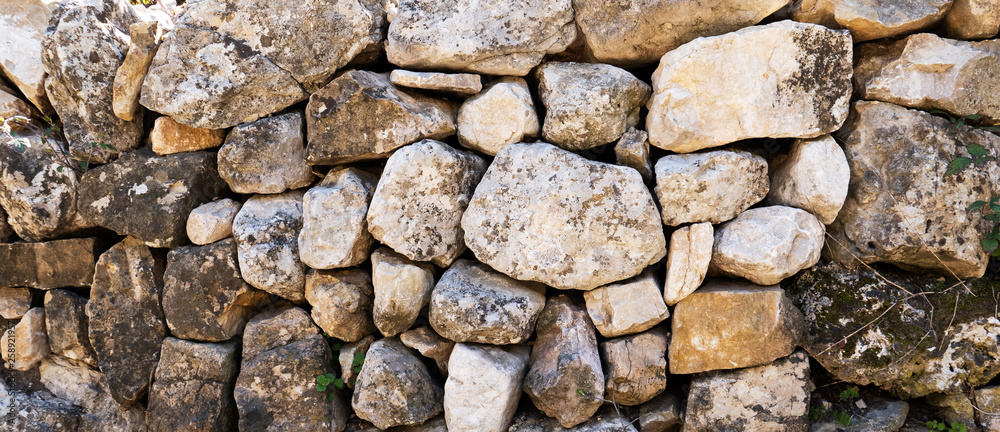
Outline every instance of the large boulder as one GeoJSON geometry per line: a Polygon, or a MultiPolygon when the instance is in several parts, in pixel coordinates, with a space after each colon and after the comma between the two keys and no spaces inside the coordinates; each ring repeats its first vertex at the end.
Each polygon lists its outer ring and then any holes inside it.
{"type": "Polygon", "coordinates": [[[849,30],[855,42],[860,42],[909,34],[933,26],[942,20],[953,4],[953,0],[911,0],[887,2],[879,2],[844,0],[802,0],[793,2],[788,10],[790,17],[796,21],[819,24],[831,28],[849,30]]]}
{"type": "Polygon", "coordinates": [[[851,174],[849,165],[843,150],[830,135],[814,139],[801,139],[794,142],[789,153],[776,158],[769,167],[771,184],[766,200],[767,204],[794,207],[808,211],[817,217],[822,223],[829,225],[835,220],[846,199],[851,174]]]}
{"type": "Polygon", "coordinates": [[[368,259],[369,252],[374,240],[369,232],[366,216],[378,180],[376,176],[355,168],[346,168],[328,172],[324,180],[306,192],[303,199],[303,226],[298,238],[301,261],[312,268],[319,269],[341,268],[359,265],[368,259]]]}
{"type": "Polygon", "coordinates": [[[303,193],[299,191],[290,191],[276,195],[255,195],[246,201],[233,222],[233,231],[238,250],[238,259],[241,275],[251,286],[296,302],[304,302],[305,266],[299,259],[297,238],[302,225],[302,201],[303,193]]]}
{"type": "Polygon", "coordinates": [[[169,337],[163,341],[159,363],[155,373],[155,381],[151,387],[146,422],[152,432],[219,430],[228,430],[235,425],[237,416],[235,402],[231,396],[236,376],[239,369],[239,345],[235,341],[222,344],[200,343],[169,337]]]}
{"type": "Polygon", "coordinates": [[[37,243],[0,243],[0,262],[5,264],[0,267],[0,287],[28,287],[42,289],[69,287],[86,287],[92,285],[94,274],[94,266],[97,262],[100,244],[100,240],[96,238],[76,238],[37,243]]]}
{"type": "Polygon", "coordinates": [[[235,127],[228,135],[218,154],[218,162],[219,174],[234,192],[245,194],[257,193],[264,194],[277,194],[289,189],[296,189],[308,186],[313,182],[314,176],[305,160],[305,146],[303,134],[304,125],[302,113],[297,111],[262,119],[235,127]]]}
{"type": "Polygon", "coordinates": [[[41,110],[51,110],[45,94],[44,84],[45,72],[41,57],[41,46],[52,11],[60,4],[59,0],[10,0],[0,5],[0,75],[4,75],[34,106],[41,110]]]}
{"type": "Polygon", "coordinates": [[[466,243],[479,260],[516,279],[538,281],[559,289],[577,289],[588,290],[637,275],[647,266],[664,258],[666,243],[656,206],[639,173],[630,168],[590,161],[580,156],[545,143],[508,145],[499,152],[476,190],[462,221],[466,243]]]}
{"type": "Polygon", "coordinates": [[[518,345],[506,348],[461,343],[456,345],[451,357],[452,367],[445,385],[444,408],[448,430],[455,432],[505,432],[513,419],[522,392],[521,382],[525,374],[530,350],[526,347],[518,345]]]}
{"type": "Polygon", "coordinates": [[[703,222],[720,223],[730,220],[765,197],[769,191],[768,166],[766,159],[751,153],[742,151],[719,150],[692,154],[667,155],[659,159],[655,164],[656,183],[655,192],[662,208],[661,213],[664,224],[672,226],[703,222]]]}
{"type": "Polygon", "coordinates": [[[360,417],[371,422],[380,429],[396,426],[419,425],[443,412],[443,389],[430,375],[425,365],[395,338],[386,338],[374,342],[367,352],[364,363],[356,381],[352,403],[355,413],[360,417]]]}

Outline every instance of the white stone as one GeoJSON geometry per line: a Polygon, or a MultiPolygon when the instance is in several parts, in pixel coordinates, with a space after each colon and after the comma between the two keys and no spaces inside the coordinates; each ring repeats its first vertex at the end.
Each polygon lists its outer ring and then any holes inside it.
{"type": "Polygon", "coordinates": [[[836,218],[847,196],[851,173],[844,151],[830,135],[814,139],[797,140],[787,155],[771,162],[771,187],[765,202],[771,205],[781,205],[799,208],[810,212],[826,225],[831,224],[836,218]]]}
{"type": "Polygon", "coordinates": [[[349,269],[325,271],[311,269],[306,276],[305,299],[312,307],[311,318],[327,335],[346,342],[355,342],[375,332],[376,328],[371,318],[374,295],[371,276],[363,270],[353,268],[349,269]]]}
{"type": "Polygon", "coordinates": [[[227,198],[219,200],[204,204],[192,210],[187,220],[186,233],[192,243],[199,245],[206,245],[233,235],[233,221],[243,204],[227,198]]]}
{"type": "Polygon", "coordinates": [[[540,125],[529,88],[523,78],[515,77],[506,77],[492,83],[481,93],[466,100],[459,108],[457,122],[458,141],[463,146],[493,156],[504,146],[537,137],[540,130],[540,125]]]}
{"type": "Polygon", "coordinates": [[[625,282],[604,286],[584,293],[588,313],[598,331],[605,337],[614,337],[646,331],[668,318],[670,314],[661,294],[660,287],[652,273],[647,271],[636,278],[625,282]]]}
{"type": "Polygon", "coordinates": [[[297,236],[302,226],[302,201],[303,193],[299,191],[290,191],[279,195],[255,195],[247,200],[235,218],[233,224],[233,232],[238,248],[238,261],[242,277],[252,286],[295,302],[304,302],[305,266],[299,259],[297,236]]]}
{"type": "Polygon", "coordinates": [[[434,283],[434,274],[432,266],[422,263],[415,263],[387,248],[381,248],[372,253],[372,279],[375,296],[373,311],[375,325],[385,337],[395,336],[413,325],[421,309],[429,303],[434,283]]]}
{"type": "Polygon", "coordinates": [[[420,72],[397,69],[390,72],[390,81],[397,86],[441,92],[464,97],[475,95],[482,90],[482,84],[480,76],[476,74],[451,74],[435,72],[420,72]]]}
{"type": "Polygon", "coordinates": [[[671,237],[669,251],[667,256],[665,281],[663,295],[666,305],[673,306],[697,289],[704,280],[710,264],[714,239],[714,229],[711,223],[704,222],[683,227],[674,231],[671,237]]]}
{"type": "Polygon", "coordinates": [[[332,169],[326,176],[323,181],[306,192],[303,201],[303,227],[298,238],[301,260],[308,266],[318,269],[325,269],[347,267],[359,265],[368,259],[369,250],[374,240],[369,232],[366,218],[368,207],[374,193],[378,177],[355,168],[332,169]]]}
{"type": "Polygon", "coordinates": [[[773,285],[803,269],[813,266],[818,263],[825,238],[825,227],[815,216],[803,210],[781,206],[752,208],[716,230],[710,267],[727,275],[745,278],[759,285],[773,285]]]}
{"type": "Polygon", "coordinates": [[[655,166],[656,180],[655,192],[661,205],[663,224],[672,226],[702,222],[720,223],[731,219],[765,197],[769,189],[767,161],[762,157],[743,151],[720,150],[693,154],[668,155],[658,160],[655,166]]]}
{"type": "Polygon", "coordinates": [[[52,12],[59,4],[60,0],[8,0],[0,4],[0,70],[25,97],[40,110],[45,111],[51,109],[46,98],[44,86],[45,71],[41,59],[41,43],[52,12]]]}
{"type": "Polygon", "coordinates": [[[13,334],[6,328],[0,340],[0,346],[4,347],[2,352],[3,366],[11,369],[10,361],[13,360],[13,370],[26,371],[36,366],[43,359],[50,354],[45,323],[45,310],[41,307],[35,307],[28,311],[13,328],[13,334]],[[11,359],[10,345],[13,345],[13,359],[11,359]],[[9,340],[14,337],[13,343],[9,340]]]}
{"type": "Polygon", "coordinates": [[[529,349],[523,346],[515,346],[508,349],[460,343],[455,346],[450,359],[452,367],[444,387],[445,392],[444,403],[445,417],[449,431],[458,432],[505,432],[513,419],[522,392],[521,384],[527,368],[529,349]]]}

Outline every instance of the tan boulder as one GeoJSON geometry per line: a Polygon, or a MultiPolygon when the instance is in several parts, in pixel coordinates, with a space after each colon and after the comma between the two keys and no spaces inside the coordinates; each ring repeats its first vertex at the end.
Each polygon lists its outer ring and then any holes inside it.
{"type": "Polygon", "coordinates": [[[697,289],[703,282],[709,268],[714,240],[714,229],[711,223],[703,222],[680,228],[674,231],[671,237],[669,252],[667,256],[665,282],[663,292],[664,302],[672,307],[697,289]]]}
{"type": "Polygon", "coordinates": [[[161,155],[209,149],[222,145],[226,135],[225,130],[195,128],[178,123],[169,117],[163,116],[156,119],[149,136],[152,149],[155,153],[161,155]]]}
{"type": "Polygon", "coordinates": [[[791,18],[797,21],[818,24],[831,28],[849,30],[855,42],[860,42],[903,35],[928,28],[941,21],[952,5],[953,0],[908,0],[886,1],[852,0],[798,0],[791,3],[790,12],[791,18]]]}

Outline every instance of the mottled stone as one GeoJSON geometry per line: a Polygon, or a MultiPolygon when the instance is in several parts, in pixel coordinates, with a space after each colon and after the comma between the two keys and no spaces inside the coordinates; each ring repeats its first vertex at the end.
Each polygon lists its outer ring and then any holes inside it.
{"type": "MultiPolygon", "coordinates": [[[[990,387],[984,387],[976,390],[976,399],[981,409],[989,413],[1000,413],[1000,386],[994,386],[990,387]]],[[[990,415],[988,416],[982,416],[981,421],[983,427],[988,431],[1000,430],[1000,415],[990,415]]]]}
{"type": "Polygon", "coordinates": [[[421,355],[434,361],[437,366],[439,372],[444,376],[448,376],[448,366],[450,357],[455,346],[455,342],[451,341],[440,336],[430,327],[425,326],[412,329],[404,332],[399,335],[400,341],[405,345],[410,348],[418,351],[421,355]]]}
{"type": "Polygon", "coordinates": [[[955,0],[945,16],[944,23],[945,31],[948,37],[959,39],[985,39],[995,37],[1000,29],[1000,3],[996,0],[955,0]]]}
{"type": "Polygon", "coordinates": [[[353,389],[357,377],[360,372],[360,368],[359,364],[362,364],[368,350],[376,338],[372,335],[367,335],[358,341],[343,344],[338,355],[338,361],[341,367],[341,378],[344,380],[346,387],[353,389]]]}
{"type": "Polygon", "coordinates": [[[788,12],[795,21],[819,24],[834,29],[848,29],[855,43],[909,34],[931,27],[942,20],[952,5],[953,0],[907,0],[887,2],[855,1],[851,0],[803,0],[792,2],[788,12]]]}
{"type": "Polygon", "coordinates": [[[440,92],[461,97],[467,97],[479,93],[482,89],[482,84],[480,76],[476,74],[453,74],[434,72],[421,72],[396,69],[390,73],[390,81],[397,86],[440,92]]]}
{"type": "Polygon", "coordinates": [[[448,430],[455,432],[506,432],[514,416],[521,394],[521,382],[526,372],[530,349],[524,346],[516,346],[506,349],[497,347],[458,343],[452,353],[451,360],[454,365],[445,384],[444,409],[448,430]]]}
{"type": "Polygon", "coordinates": [[[298,189],[309,185],[313,182],[314,176],[305,161],[305,150],[303,138],[303,117],[301,112],[292,112],[287,114],[261,119],[251,123],[239,125],[228,134],[223,145],[219,150],[219,174],[235,193],[244,193],[277,194],[289,189],[298,189]]]}
{"type": "Polygon", "coordinates": [[[667,256],[665,281],[663,292],[663,299],[667,305],[673,306],[700,287],[708,271],[712,255],[712,249],[714,242],[714,230],[711,223],[703,222],[680,228],[674,231],[671,236],[669,252],[667,256]]]}
{"type": "Polygon", "coordinates": [[[31,104],[19,98],[8,89],[0,82],[0,117],[7,118],[11,118],[17,116],[21,116],[29,118],[39,118],[41,115],[31,104]]]}
{"type": "Polygon", "coordinates": [[[376,341],[368,350],[365,361],[356,382],[352,403],[355,413],[360,417],[371,422],[380,429],[396,426],[421,424],[443,412],[443,389],[432,378],[424,365],[404,345],[394,338],[387,338],[376,341]]]}
{"type": "MultiPolygon", "coordinates": [[[[128,50],[117,70],[113,81],[112,92],[112,104],[113,112],[116,116],[125,121],[132,121],[137,112],[141,115],[144,111],[139,110],[139,99],[143,81],[159,45],[163,30],[160,26],[158,20],[134,22],[129,27],[129,41],[128,50]]],[[[156,150],[154,140],[154,150],[159,154],[166,154],[156,150]]]]}
{"type": "Polygon", "coordinates": [[[315,270],[311,269],[306,276],[305,291],[305,299],[312,307],[311,315],[314,322],[328,335],[347,342],[355,342],[368,335],[375,333],[377,329],[372,319],[372,307],[375,295],[371,277],[367,272],[359,269],[329,270],[315,270]]]}
{"type": "Polygon", "coordinates": [[[12,431],[39,432],[76,430],[79,423],[81,409],[64,400],[43,392],[36,392],[31,395],[9,388],[6,382],[0,382],[0,391],[7,395],[0,405],[0,415],[9,420],[4,424],[12,431]],[[16,409],[16,415],[12,414],[12,409],[16,409]]]}
{"type": "Polygon", "coordinates": [[[42,306],[29,309],[13,328],[13,333],[9,330],[4,331],[0,339],[0,343],[5,348],[2,352],[3,367],[20,371],[26,371],[38,365],[40,361],[51,353],[47,338],[45,319],[45,310],[42,306]]]}
{"type": "MultiPolygon", "coordinates": [[[[971,402],[967,396],[963,394],[955,394],[951,395],[937,393],[925,396],[925,401],[930,405],[934,407],[936,412],[935,416],[948,424],[957,423],[966,426],[967,430],[972,430],[974,431],[978,429],[975,418],[976,412],[971,402]]],[[[982,416],[988,419],[987,415],[982,416]]]]}
{"type": "Polygon", "coordinates": [[[512,422],[509,432],[638,432],[632,422],[609,407],[599,411],[588,420],[573,427],[565,428],[555,419],[547,417],[540,413],[527,411],[522,411],[512,422]]]}
{"type": "Polygon", "coordinates": [[[94,269],[97,259],[100,242],[97,238],[77,238],[35,243],[14,243],[0,244],[0,262],[5,263],[0,268],[0,287],[27,287],[41,289],[68,287],[83,287],[90,286],[94,277],[94,269]]]}
{"type": "Polygon", "coordinates": [[[604,367],[606,381],[604,398],[610,400],[615,404],[629,406],[639,405],[648,401],[665,390],[667,382],[667,369],[666,354],[669,341],[669,333],[663,328],[657,328],[641,333],[602,341],[599,346],[604,367]]]}
{"type": "Polygon", "coordinates": [[[279,195],[255,195],[247,200],[235,218],[233,224],[234,237],[238,247],[238,260],[242,277],[251,285],[266,292],[283,297],[294,302],[304,302],[305,266],[299,259],[297,236],[302,226],[302,201],[303,193],[299,191],[290,191],[279,195]]]}
{"type": "Polygon", "coordinates": [[[722,223],[733,218],[765,197],[769,191],[768,164],[764,158],[750,153],[741,151],[720,150],[693,154],[668,155],[659,159],[655,166],[656,180],[655,192],[661,205],[663,223],[671,226],[702,222],[722,223]]]}
{"type": "Polygon", "coordinates": [[[371,256],[372,266],[372,279],[375,295],[373,310],[373,319],[380,332],[387,337],[395,336],[413,325],[421,309],[430,302],[431,292],[434,287],[434,273],[433,266],[423,263],[416,263],[384,247],[375,251],[371,256]]]}
{"type": "Polygon", "coordinates": [[[630,167],[638,171],[647,182],[653,179],[653,166],[650,160],[649,149],[648,134],[644,131],[633,128],[629,128],[621,137],[614,148],[617,164],[630,167]]]}
{"type": "Polygon", "coordinates": [[[681,403],[679,399],[676,395],[669,393],[661,393],[660,395],[640,406],[638,423],[642,432],[669,432],[679,430],[682,423],[681,414],[681,403]]]}
{"type": "Polygon", "coordinates": [[[0,288],[0,317],[6,320],[18,320],[31,308],[32,296],[29,288],[8,288],[0,288]]]}
{"type": "Polygon", "coordinates": [[[815,216],[803,210],[781,206],[770,206],[747,210],[731,221],[721,226],[715,233],[710,269],[725,275],[745,278],[759,285],[773,285],[803,269],[813,266],[819,261],[825,238],[825,227],[815,216]]]}
{"type": "Polygon", "coordinates": [[[659,284],[651,271],[646,271],[636,278],[620,283],[605,286],[583,293],[588,313],[598,331],[605,337],[614,337],[641,332],[650,329],[669,317],[669,312],[663,298],[659,284]]]}
{"type": "Polygon", "coordinates": [[[490,155],[495,156],[504,146],[538,137],[540,125],[530,91],[524,79],[517,77],[505,77],[489,84],[483,92],[466,100],[459,109],[457,120],[457,132],[459,145],[490,155]]]}
{"type": "MultiPolygon", "coordinates": [[[[909,411],[909,405],[906,401],[892,400],[887,400],[879,398],[865,398],[867,409],[858,415],[852,415],[850,424],[847,428],[835,421],[822,421],[811,424],[810,432],[893,432],[901,430],[906,423],[909,411]]],[[[919,422],[914,430],[920,430],[919,422]]]]}
{"type": "Polygon", "coordinates": [[[359,265],[368,259],[369,252],[374,240],[369,232],[366,216],[378,180],[376,176],[355,168],[346,168],[328,172],[324,180],[306,192],[303,199],[303,226],[298,238],[301,261],[310,267],[318,269],[326,269],[347,267],[359,265]]]}
{"type": "MultiPolygon", "coordinates": [[[[38,366],[39,380],[46,390],[57,397],[81,408],[81,412],[76,415],[77,429],[54,429],[59,431],[66,430],[73,430],[77,432],[121,432],[146,431],[145,419],[146,407],[140,404],[125,409],[121,408],[111,395],[106,378],[102,373],[86,364],[74,361],[57,355],[46,357],[38,366]]],[[[43,429],[49,431],[53,429],[43,429]]]]}
{"type": "Polygon", "coordinates": [[[162,346],[159,365],[156,370],[155,381],[151,387],[146,422],[151,432],[223,430],[228,430],[236,424],[236,407],[231,395],[235,378],[239,369],[239,345],[234,342],[222,344],[199,343],[166,337],[162,346]]]}
{"type": "Polygon", "coordinates": [[[83,362],[94,367],[98,366],[97,355],[89,340],[89,319],[86,312],[87,299],[80,296],[70,291],[58,289],[45,292],[44,305],[49,313],[45,315],[45,324],[48,337],[48,345],[53,353],[66,358],[83,362]]]}
{"type": "Polygon", "coordinates": [[[206,245],[233,236],[233,222],[243,204],[224,197],[223,199],[203,204],[192,210],[188,217],[186,227],[186,234],[193,244],[206,245]]]}
{"type": "Polygon", "coordinates": [[[810,212],[826,225],[831,224],[836,218],[846,199],[851,175],[850,168],[843,150],[833,138],[827,135],[816,139],[796,140],[789,153],[774,160],[769,167],[771,187],[765,201],[771,205],[780,205],[799,208],[810,212]]]}
{"type": "Polygon", "coordinates": [[[225,130],[195,128],[181,124],[166,116],[161,116],[156,119],[149,136],[152,150],[159,155],[163,155],[203,150],[221,146],[225,138],[225,130]]]}
{"type": "Polygon", "coordinates": [[[59,4],[59,0],[9,0],[0,5],[0,75],[4,75],[37,108],[44,111],[52,109],[45,95],[44,82],[45,72],[41,57],[41,45],[51,13],[59,4]]]}

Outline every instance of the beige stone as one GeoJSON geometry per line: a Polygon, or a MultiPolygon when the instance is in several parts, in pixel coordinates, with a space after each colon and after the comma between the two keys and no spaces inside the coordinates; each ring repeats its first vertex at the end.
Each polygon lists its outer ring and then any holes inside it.
{"type": "Polygon", "coordinates": [[[1000,29],[1000,1],[994,0],[955,0],[951,8],[945,16],[944,23],[946,33],[949,37],[959,39],[983,39],[995,37],[1000,29]]]}
{"type": "Polygon", "coordinates": [[[47,100],[44,87],[45,70],[41,60],[41,42],[47,28],[52,11],[60,4],[59,0],[11,0],[0,3],[0,70],[37,109],[50,112],[51,108],[47,100]]]}
{"type": "Polygon", "coordinates": [[[338,356],[338,361],[341,367],[341,376],[347,387],[353,389],[358,373],[360,373],[360,369],[357,365],[357,360],[361,360],[361,364],[363,364],[363,359],[371,345],[375,340],[374,335],[369,335],[356,342],[347,343],[343,344],[338,356]]]}
{"type": "Polygon", "coordinates": [[[306,276],[305,299],[312,307],[311,318],[328,335],[346,342],[355,342],[377,330],[371,318],[374,292],[370,275],[359,269],[354,268],[341,270],[318,270],[310,269],[306,276]]]}
{"type": "Polygon", "coordinates": [[[186,229],[187,236],[194,244],[205,245],[233,236],[233,222],[243,204],[227,198],[219,200],[204,204],[192,210],[187,220],[186,229]]]}
{"type": "Polygon", "coordinates": [[[208,149],[222,145],[226,134],[225,130],[219,130],[195,128],[181,124],[166,116],[161,116],[155,120],[154,124],[149,136],[152,148],[155,153],[162,155],[208,149]]]}
{"type": "Polygon", "coordinates": [[[2,352],[3,366],[14,370],[26,371],[38,365],[50,352],[47,337],[45,322],[45,309],[41,307],[35,307],[28,311],[13,328],[13,333],[7,328],[0,339],[0,346],[4,347],[2,352]],[[10,345],[13,345],[13,359],[11,358],[10,345]],[[13,367],[9,364],[13,360],[13,367]],[[12,344],[10,338],[14,339],[12,344]]]}
{"type": "Polygon", "coordinates": [[[17,320],[24,316],[31,308],[31,303],[32,297],[28,288],[18,287],[7,287],[5,288],[0,288],[0,317],[6,320],[17,320]]]}
{"type": "Polygon", "coordinates": [[[299,259],[297,236],[302,224],[302,191],[290,191],[276,195],[256,195],[248,199],[235,217],[233,224],[233,231],[238,250],[238,259],[240,272],[243,279],[256,288],[292,301],[300,303],[304,301],[304,291],[306,267],[299,259]]]}
{"type": "Polygon", "coordinates": [[[728,221],[765,197],[769,190],[768,165],[764,158],[744,151],[719,150],[692,154],[678,154],[664,156],[658,160],[655,167],[656,175],[655,193],[661,205],[661,214],[664,224],[674,226],[690,223],[706,222],[717,223],[728,221]]]}
{"type": "Polygon", "coordinates": [[[644,331],[653,327],[669,317],[669,312],[663,300],[660,287],[651,271],[647,271],[631,280],[602,287],[583,293],[588,313],[598,331],[605,337],[615,337],[644,331]]]}
{"type": "MultiPolygon", "coordinates": [[[[992,413],[1000,413],[1000,386],[993,386],[981,388],[976,390],[976,396],[980,409],[992,413]]],[[[1000,430],[1000,415],[992,415],[983,417],[982,422],[984,428],[989,431],[1000,430]]]]}
{"type": "Polygon", "coordinates": [[[453,367],[445,384],[444,407],[448,432],[505,432],[512,421],[522,393],[521,382],[526,372],[530,349],[519,345],[507,348],[460,343],[456,345],[451,357],[453,367]]]}
{"type": "Polygon", "coordinates": [[[399,335],[400,341],[405,345],[410,348],[418,351],[421,355],[434,361],[437,366],[440,373],[444,376],[448,376],[448,370],[449,360],[456,343],[439,336],[431,327],[424,326],[405,331],[399,335]]]}
{"type": "Polygon", "coordinates": [[[22,116],[30,118],[37,118],[40,116],[38,112],[33,106],[17,97],[13,94],[5,91],[4,87],[0,86],[0,117],[7,119],[17,116],[22,116]]]}
{"type": "Polygon", "coordinates": [[[633,128],[629,128],[621,137],[614,147],[617,163],[637,170],[647,182],[653,179],[653,166],[650,160],[649,149],[648,134],[644,131],[633,128]]]}
{"type": "Polygon", "coordinates": [[[466,100],[459,109],[457,123],[458,142],[463,146],[493,156],[506,145],[524,141],[539,136],[540,125],[530,91],[524,79],[519,77],[505,77],[488,85],[485,91],[466,100]]]}
{"type": "Polygon", "coordinates": [[[648,401],[665,390],[667,382],[667,369],[666,354],[669,341],[669,333],[663,328],[657,328],[638,334],[607,340],[600,343],[600,349],[606,373],[606,386],[604,398],[612,401],[616,404],[628,406],[638,405],[648,401]]]}
{"type": "Polygon", "coordinates": [[[365,362],[357,379],[351,405],[358,417],[370,421],[379,429],[386,429],[393,426],[404,426],[421,424],[441,413],[443,409],[443,388],[433,380],[426,368],[415,355],[395,338],[384,338],[373,343],[367,353],[365,362]]]}
{"type": "Polygon", "coordinates": [[[773,161],[770,166],[771,175],[770,188],[766,201],[769,205],[780,205],[799,208],[810,212],[826,225],[832,224],[842,207],[847,195],[851,174],[849,165],[843,150],[831,136],[827,135],[822,137],[813,139],[796,140],[788,154],[773,161]]]}
{"type": "Polygon", "coordinates": [[[434,283],[433,266],[423,263],[416,263],[386,248],[381,248],[372,253],[372,279],[375,296],[373,311],[374,322],[381,333],[387,337],[395,336],[412,326],[422,308],[429,303],[434,283]]]}
{"type": "Polygon", "coordinates": [[[45,316],[45,323],[49,347],[53,354],[69,359],[82,362],[93,367],[98,367],[97,355],[89,340],[89,319],[86,313],[86,306],[88,300],[68,290],[57,289],[46,291],[44,298],[44,306],[48,312],[45,316]]]}
{"type": "Polygon", "coordinates": [[[330,170],[322,181],[305,193],[303,201],[303,227],[298,237],[300,258],[306,265],[318,269],[342,268],[359,265],[368,259],[369,250],[375,241],[368,230],[366,215],[378,180],[376,176],[354,168],[330,170]]]}
{"type": "Polygon", "coordinates": [[[899,0],[886,2],[866,0],[799,0],[793,1],[789,11],[792,19],[801,22],[816,23],[830,28],[850,30],[854,43],[909,34],[930,27],[942,20],[952,5],[953,0],[899,0]]]}
{"type": "Polygon", "coordinates": [[[390,72],[390,81],[398,86],[424,90],[436,91],[462,97],[467,97],[479,93],[482,89],[482,84],[480,76],[476,74],[452,74],[436,72],[420,72],[397,69],[390,72]]]}
{"type": "Polygon", "coordinates": [[[711,223],[704,222],[683,227],[674,231],[670,240],[670,246],[666,264],[666,273],[663,294],[664,302],[671,307],[675,305],[697,289],[704,280],[708,270],[712,255],[712,249],[714,241],[714,229],[711,223]]]}
{"type": "Polygon", "coordinates": [[[825,240],[825,228],[815,216],[803,210],[781,206],[752,208],[716,230],[710,268],[726,275],[745,278],[759,285],[769,285],[776,284],[801,270],[815,265],[819,260],[825,240]]]}
{"type": "MultiPolygon", "coordinates": [[[[122,63],[118,68],[113,83],[113,98],[112,102],[114,114],[125,121],[131,121],[139,106],[139,99],[143,81],[159,45],[163,30],[155,19],[154,21],[141,21],[133,24],[129,27],[130,41],[128,51],[122,63]]],[[[154,150],[159,154],[167,154],[156,150],[156,145],[154,140],[154,150]]]]}

